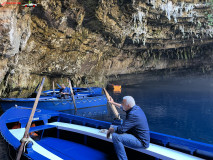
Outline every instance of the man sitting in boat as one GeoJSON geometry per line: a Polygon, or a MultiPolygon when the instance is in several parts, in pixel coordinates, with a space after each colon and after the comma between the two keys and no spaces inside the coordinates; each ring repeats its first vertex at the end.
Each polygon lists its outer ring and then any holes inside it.
{"type": "Polygon", "coordinates": [[[117,154],[119,160],[127,160],[127,156],[125,150],[124,145],[129,147],[136,148],[148,148],[149,146],[150,140],[150,136],[148,123],[145,115],[143,111],[140,107],[135,104],[135,101],[133,97],[129,96],[124,96],[123,99],[122,104],[116,103],[114,102],[112,98],[111,98],[109,102],[122,109],[126,112],[126,118],[122,125],[116,126],[111,126],[108,131],[107,134],[107,138],[109,138],[110,134],[112,134],[112,138],[115,150],[117,154]]]}
{"type": "Polygon", "coordinates": [[[60,91],[61,97],[61,98],[68,99],[69,98],[70,90],[70,89],[63,84],[62,83],[60,91]]]}

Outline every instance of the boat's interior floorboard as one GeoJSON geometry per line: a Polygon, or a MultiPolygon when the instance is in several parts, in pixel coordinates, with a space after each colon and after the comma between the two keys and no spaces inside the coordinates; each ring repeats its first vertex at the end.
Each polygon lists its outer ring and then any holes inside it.
{"type": "Polygon", "coordinates": [[[102,152],[86,146],[81,144],[65,140],[51,137],[46,137],[36,142],[43,147],[63,159],[82,160],[86,160],[84,159],[91,160],[104,160],[108,159],[108,155],[102,152]]]}

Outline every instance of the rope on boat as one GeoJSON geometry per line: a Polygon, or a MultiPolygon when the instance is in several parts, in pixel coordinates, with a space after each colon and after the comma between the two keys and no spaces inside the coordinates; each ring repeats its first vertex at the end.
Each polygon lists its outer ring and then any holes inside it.
{"type": "MultiPolygon", "coordinates": [[[[23,107],[16,105],[14,106],[18,109],[27,109],[32,110],[32,108],[27,107],[23,107]]],[[[40,109],[36,109],[36,112],[41,112],[41,110],[40,109]]]]}
{"type": "Polygon", "coordinates": [[[21,142],[25,143],[29,141],[29,138],[23,138],[22,137],[21,142]]]}
{"type": "Polygon", "coordinates": [[[87,99],[88,102],[92,102],[94,100],[89,101],[89,99],[87,99]]]}
{"type": "Polygon", "coordinates": [[[27,151],[26,150],[27,145],[31,142],[32,143],[29,139],[29,137],[27,138],[23,138],[22,137],[21,142],[25,144],[24,145],[23,152],[27,151]]]}
{"type": "Polygon", "coordinates": [[[24,152],[26,151],[26,147],[29,140],[29,138],[22,138],[21,141],[21,143],[24,143],[23,153],[24,152]]]}
{"type": "MultiPolygon", "coordinates": [[[[95,102],[99,100],[99,101],[103,100],[107,100],[105,98],[101,99],[102,98],[97,99],[93,99],[89,100],[90,99],[83,100],[79,100],[75,102],[79,104],[80,103],[85,103],[89,102],[89,103],[94,101],[95,102]]],[[[69,101],[64,102],[66,103],[61,102],[57,103],[53,102],[53,103],[55,106],[60,104],[65,105],[68,103],[71,103],[69,104],[73,105],[73,102],[69,101]]]]}
{"type": "Polygon", "coordinates": [[[68,102],[71,104],[73,104],[73,102],[68,102]]]}
{"type": "Polygon", "coordinates": [[[66,105],[67,103],[68,102],[63,103],[62,101],[62,105],[66,105]]]}
{"type": "Polygon", "coordinates": [[[53,102],[53,103],[55,106],[60,104],[61,103],[57,103],[53,102]]]}

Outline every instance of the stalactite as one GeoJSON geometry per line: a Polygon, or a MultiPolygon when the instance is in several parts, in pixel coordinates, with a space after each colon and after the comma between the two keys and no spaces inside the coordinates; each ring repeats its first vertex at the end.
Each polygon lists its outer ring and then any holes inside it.
{"type": "Polygon", "coordinates": [[[161,56],[162,52],[160,50],[158,53],[158,60],[162,59],[161,58],[161,56]]]}
{"type": "Polygon", "coordinates": [[[184,56],[185,60],[188,60],[187,53],[188,52],[184,51],[184,56]]]}
{"type": "Polygon", "coordinates": [[[153,53],[154,61],[156,60],[156,56],[155,53],[153,53]]]}
{"type": "Polygon", "coordinates": [[[180,53],[181,59],[184,59],[182,50],[180,53]]]}
{"type": "Polygon", "coordinates": [[[179,60],[179,56],[178,49],[176,49],[176,55],[178,60],[179,60]]]}

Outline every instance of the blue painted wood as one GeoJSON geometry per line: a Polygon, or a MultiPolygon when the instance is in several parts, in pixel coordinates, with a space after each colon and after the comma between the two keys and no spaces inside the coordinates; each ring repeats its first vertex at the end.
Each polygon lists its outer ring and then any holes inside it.
{"type": "MultiPolygon", "coordinates": [[[[87,108],[89,107],[98,106],[102,106],[107,104],[107,100],[105,95],[102,94],[102,88],[97,87],[85,88],[79,88],[75,87],[74,90],[75,96],[74,94],[77,109],[87,108]]],[[[59,111],[74,109],[74,105],[71,97],[67,99],[61,99],[59,94],[58,96],[59,90],[60,89],[56,89],[55,92],[57,93],[56,96],[53,96],[53,90],[48,90],[41,93],[44,94],[40,97],[39,102],[37,108],[44,109],[54,110],[59,111]]],[[[13,107],[17,105],[20,106],[30,107],[32,108],[35,101],[35,98],[0,98],[0,104],[3,111],[5,111],[11,107],[13,107]]]]}
{"type": "MultiPolygon", "coordinates": [[[[171,144],[178,146],[188,148],[190,152],[192,150],[197,152],[195,153],[198,154],[208,157],[205,159],[209,159],[213,158],[212,154],[213,152],[213,145],[203,143],[185,139],[177,137],[159,133],[155,132],[150,132],[151,136],[151,141],[157,141],[163,143],[161,144],[165,143],[167,147],[171,144]]],[[[12,107],[3,114],[0,118],[0,132],[6,141],[12,146],[16,149],[18,149],[20,142],[15,138],[13,136],[9,131],[7,127],[7,123],[15,122],[19,122],[24,123],[26,118],[29,118],[31,110],[18,107],[19,108],[12,107]]],[[[81,117],[77,116],[59,112],[48,110],[41,110],[36,112],[34,118],[38,118],[44,121],[51,118],[52,117],[58,117],[57,120],[61,122],[67,122],[67,123],[71,122],[75,124],[84,125],[96,128],[97,127],[104,128],[108,129],[111,124],[112,123],[81,117]]],[[[38,126],[30,129],[32,130],[29,131],[35,131],[48,129],[53,127],[49,127],[49,125],[41,125],[43,126],[38,126]]],[[[29,154],[24,155],[30,158],[35,159],[39,157],[39,160],[43,160],[41,156],[34,152],[30,152],[29,154]]],[[[57,139],[44,141],[42,142],[47,143],[51,143],[52,145],[53,146],[61,140],[57,139]]],[[[62,145],[62,146],[67,145],[71,145],[71,143],[67,142],[63,142],[67,144],[62,145]]],[[[52,152],[58,154],[57,151],[56,151],[50,149],[52,152]]],[[[86,139],[84,139],[85,141],[84,142],[86,143],[86,139]]],[[[61,146],[61,151],[63,149],[61,146]]],[[[59,131],[58,129],[58,133],[59,135],[59,131]]],[[[59,146],[58,150],[60,150],[59,146]]],[[[37,119],[33,120],[36,121],[37,119]]]]}
{"type": "Polygon", "coordinates": [[[33,132],[47,129],[55,128],[57,126],[51,125],[40,125],[42,126],[31,127],[29,131],[29,132],[33,132]]]}
{"type": "MultiPolygon", "coordinates": [[[[74,107],[72,99],[61,99],[50,97],[46,98],[40,98],[39,100],[38,107],[36,108],[43,109],[47,109],[51,110],[62,111],[67,110],[74,109],[74,107]]],[[[88,97],[76,96],[75,94],[75,98],[77,109],[81,109],[96,106],[102,106],[107,104],[107,100],[105,96],[105,95],[100,96],[88,97]]],[[[32,108],[35,100],[35,98],[1,98],[0,100],[0,104],[2,108],[3,111],[5,111],[11,107],[13,107],[17,105],[19,106],[30,107],[32,108]]]]}
{"type": "Polygon", "coordinates": [[[107,160],[107,155],[104,153],[94,149],[81,144],[76,143],[55,138],[49,137],[42,139],[39,141],[37,141],[37,143],[43,146],[50,151],[63,159],[78,160],[107,160]]]}
{"type": "Polygon", "coordinates": [[[161,141],[163,145],[164,143],[166,147],[167,146],[172,146],[178,148],[184,148],[184,147],[188,149],[188,150],[192,155],[197,149],[206,151],[211,152],[213,153],[213,145],[208,144],[191,140],[186,139],[169,135],[155,132],[150,132],[151,140],[154,141],[161,141]]]}

